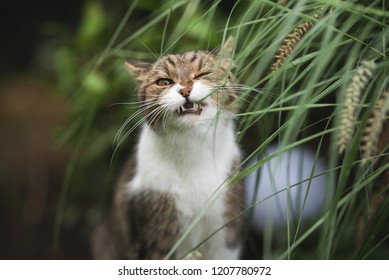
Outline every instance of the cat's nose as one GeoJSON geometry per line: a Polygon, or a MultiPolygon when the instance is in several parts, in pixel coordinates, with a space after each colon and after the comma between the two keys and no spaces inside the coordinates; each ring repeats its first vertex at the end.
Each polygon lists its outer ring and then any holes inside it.
{"type": "Polygon", "coordinates": [[[180,88],[179,92],[182,96],[186,98],[187,96],[188,98],[192,89],[192,87],[185,87],[181,89],[180,88]]]}

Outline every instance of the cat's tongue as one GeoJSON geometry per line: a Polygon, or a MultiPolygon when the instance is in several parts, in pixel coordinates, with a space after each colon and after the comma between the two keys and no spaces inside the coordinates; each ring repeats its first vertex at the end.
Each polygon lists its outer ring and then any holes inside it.
{"type": "Polygon", "coordinates": [[[186,102],[184,105],[179,107],[179,109],[177,109],[178,114],[181,116],[181,115],[190,114],[195,114],[200,115],[202,110],[200,104],[191,102],[186,102]]]}

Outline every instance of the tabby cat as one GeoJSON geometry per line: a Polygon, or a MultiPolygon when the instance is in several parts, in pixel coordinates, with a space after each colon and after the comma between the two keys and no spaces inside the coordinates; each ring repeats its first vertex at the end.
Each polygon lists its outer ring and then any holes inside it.
{"type": "Polygon", "coordinates": [[[95,259],[164,259],[188,228],[193,227],[170,257],[174,259],[185,258],[192,250],[196,249],[196,255],[206,259],[239,259],[241,248],[242,213],[244,206],[244,188],[242,182],[229,183],[239,168],[241,154],[235,139],[233,116],[237,109],[236,79],[231,72],[234,40],[230,37],[222,47],[215,51],[193,51],[161,57],[153,63],[126,61],[127,70],[138,80],[138,97],[145,120],[136,150],[124,168],[117,183],[113,208],[110,215],[97,229],[92,237],[92,248],[95,259]]]}

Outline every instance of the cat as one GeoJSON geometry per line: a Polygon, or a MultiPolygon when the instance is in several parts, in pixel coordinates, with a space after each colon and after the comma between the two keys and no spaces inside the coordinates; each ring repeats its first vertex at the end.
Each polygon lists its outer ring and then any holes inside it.
{"type": "Polygon", "coordinates": [[[204,259],[239,259],[242,245],[241,234],[243,223],[242,213],[244,209],[244,187],[242,181],[231,181],[239,171],[241,152],[236,142],[233,115],[238,109],[238,94],[236,90],[236,77],[232,74],[234,41],[230,36],[222,47],[214,51],[192,51],[164,56],[153,63],[148,63],[130,60],[125,62],[127,70],[138,82],[138,97],[145,120],[136,150],[124,168],[117,182],[113,208],[109,216],[96,230],[92,237],[92,252],[95,259],[163,259],[203,211],[205,212],[170,257],[171,259],[190,258],[190,252],[195,249],[196,255],[204,259]]]}

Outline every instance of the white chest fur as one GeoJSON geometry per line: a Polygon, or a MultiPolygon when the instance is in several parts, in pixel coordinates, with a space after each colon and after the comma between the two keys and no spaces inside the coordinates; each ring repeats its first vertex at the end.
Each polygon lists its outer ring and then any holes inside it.
{"type": "MultiPolygon", "coordinates": [[[[179,215],[179,222],[184,232],[208,205],[210,205],[205,214],[194,227],[182,244],[178,247],[177,256],[183,255],[224,225],[223,216],[226,208],[222,192],[229,174],[232,168],[234,159],[239,156],[239,150],[235,142],[233,125],[231,120],[220,120],[219,122],[192,129],[184,129],[178,133],[161,135],[145,127],[141,135],[138,150],[138,164],[135,177],[128,185],[128,192],[132,193],[144,190],[152,190],[170,193],[175,199],[177,211],[179,215]],[[213,202],[209,203],[210,198],[213,202]]],[[[237,252],[231,252],[226,248],[223,229],[217,234],[203,247],[202,252],[205,258],[214,258],[219,259],[236,258],[237,252]]]]}

